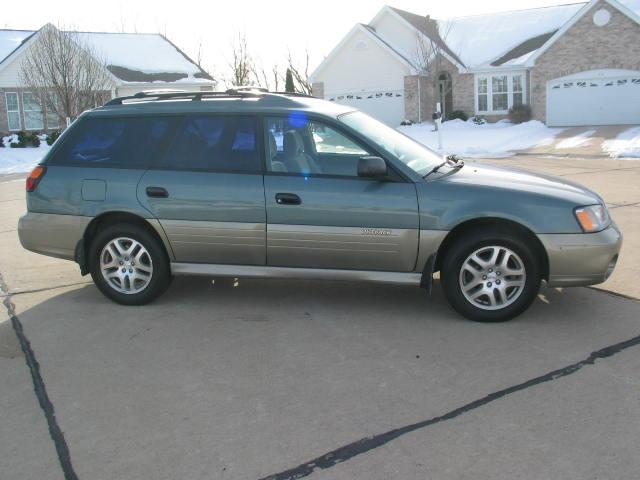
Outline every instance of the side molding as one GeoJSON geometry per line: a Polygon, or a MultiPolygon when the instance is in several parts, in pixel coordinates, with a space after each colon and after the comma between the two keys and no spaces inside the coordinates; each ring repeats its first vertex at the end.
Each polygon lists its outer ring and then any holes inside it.
{"type": "Polygon", "coordinates": [[[193,275],[217,277],[272,278],[353,281],[361,281],[392,284],[417,286],[421,285],[422,274],[413,272],[408,273],[398,272],[328,269],[295,268],[285,267],[255,266],[245,266],[210,264],[182,263],[171,263],[171,270],[174,275],[193,275]]]}

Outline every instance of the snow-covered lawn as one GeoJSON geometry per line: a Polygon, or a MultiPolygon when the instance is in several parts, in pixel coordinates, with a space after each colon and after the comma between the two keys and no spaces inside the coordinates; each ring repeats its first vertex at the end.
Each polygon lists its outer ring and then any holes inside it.
{"type": "Polygon", "coordinates": [[[400,127],[399,130],[434,150],[449,154],[456,154],[467,157],[501,157],[513,155],[514,151],[552,144],[555,138],[564,129],[558,128],[550,128],[538,121],[531,121],[516,125],[503,121],[478,125],[471,121],[454,120],[442,123],[442,149],[438,150],[438,136],[431,123],[426,123],[400,127]]]}
{"type": "Polygon", "coordinates": [[[43,142],[40,147],[14,148],[0,148],[0,174],[4,174],[28,172],[41,160],[50,148],[43,142]]]}
{"type": "Polygon", "coordinates": [[[621,133],[614,139],[603,142],[602,146],[603,150],[613,158],[640,158],[640,127],[635,127],[621,133]]]}

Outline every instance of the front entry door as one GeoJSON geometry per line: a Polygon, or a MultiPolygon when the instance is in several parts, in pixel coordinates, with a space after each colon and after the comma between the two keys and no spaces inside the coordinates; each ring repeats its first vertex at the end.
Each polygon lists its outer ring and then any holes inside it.
{"type": "Polygon", "coordinates": [[[266,221],[263,180],[258,150],[255,118],[244,116],[207,116],[203,115],[184,118],[160,167],[146,172],[138,184],[138,199],[158,219],[166,233],[177,262],[250,265],[266,265],[266,221]]]}
{"type": "Polygon", "coordinates": [[[413,271],[416,263],[419,230],[417,197],[414,184],[404,182],[398,175],[382,180],[357,177],[357,164],[360,157],[372,154],[344,134],[321,122],[296,119],[268,118],[266,122],[266,137],[269,142],[265,191],[267,218],[267,265],[274,266],[368,270],[406,272],[413,271]]]}

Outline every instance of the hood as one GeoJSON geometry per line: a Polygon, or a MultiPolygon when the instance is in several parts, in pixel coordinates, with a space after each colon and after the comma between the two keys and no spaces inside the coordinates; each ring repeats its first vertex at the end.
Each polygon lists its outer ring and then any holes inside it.
{"type": "Polygon", "coordinates": [[[438,180],[458,184],[465,184],[500,189],[515,190],[557,198],[573,203],[577,206],[604,203],[599,195],[580,184],[559,177],[531,172],[519,168],[490,166],[473,163],[468,163],[460,170],[442,175],[438,180]]]}

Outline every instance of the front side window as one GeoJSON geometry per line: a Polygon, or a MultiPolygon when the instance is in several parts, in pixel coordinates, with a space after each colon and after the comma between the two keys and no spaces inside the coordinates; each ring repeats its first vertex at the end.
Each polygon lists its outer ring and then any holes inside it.
{"type": "Polygon", "coordinates": [[[21,130],[21,126],[19,106],[19,100],[18,93],[12,92],[8,92],[5,94],[8,124],[8,128],[12,131],[21,130]]]}
{"type": "Polygon", "coordinates": [[[442,157],[409,137],[361,112],[355,111],[339,117],[342,122],[364,136],[382,152],[394,157],[419,174],[424,175],[435,166],[442,162],[442,157]]]}
{"type": "Polygon", "coordinates": [[[478,78],[478,111],[485,112],[488,110],[488,80],[486,77],[478,78]]]}
{"type": "Polygon", "coordinates": [[[29,92],[23,92],[23,108],[24,112],[25,128],[29,130],[39,130],[44,128],[44,121],[42,107],[39,99],[36,94],[29,92]]]}
{"type": "Polygon", "coordinates": [[[266,119],[267,157],[267,169],[272,172],[308,175],[312,174],[323,175],[357,177],[357,165],[360,157],[369,155],[367,150],[345,135],[334,128],[322,122],[308,119],[303,114],[296,114],[288,117],[272,117],[266,119]]]}
{"type": "Polygon", "coordinates": [[[71,165],[105,167],[134,168],[147,168],[158,162],[158,158],[161,147],[169,134],[174,120],[166,118],[89,118],[81,119],[65,139],[60,148],[48,162],[54,165],[71,165]]]}
{"type": "Polygon", "coordinates": [[[508,78],[505,74],[504,76],[496,76],[492,77],[492,111],[504,111],[508,110],[508,78]]]}
{"type": "Polygon", "coordinates": [[[193,116],[185,119],[177,130],[175,137],[167,153],[164,163],[165,168],[174,170],[216,171],[253,173],[261,171],[260,161],[258,153],[256,131],[256,118],[247,116],[193,116]]]}

